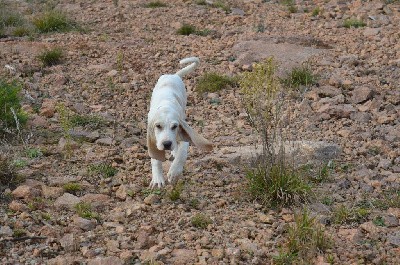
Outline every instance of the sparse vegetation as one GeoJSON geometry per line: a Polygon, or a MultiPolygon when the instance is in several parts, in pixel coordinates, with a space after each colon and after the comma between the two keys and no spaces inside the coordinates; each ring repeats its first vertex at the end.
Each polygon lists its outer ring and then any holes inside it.
{"type": "Polygon", "coordinates": [[[312,85],[316,82],[316,78],[309,67],[307,66],[300,66],[302,67],[297,67],[293,68],[289,74],[288,73],[287,77],[281,80],[283,84],[287,87],[292,88],[297,88],[300,86],[308,86],[312,85]]]}
{"type": "Polygon", "coordinates": [[[371,212],[366,208],[364,207],[355,207],[351,208],[344,205],[340,205],[336,207],[335,207],[332,213],[332,222],[335,224],[346,224],[359,223],[366,220],[371,212]]]}
{"type": "Polygon", "coordinates": [[[71,144],[72,138],[70,132],[73,126],[71,120],[71,113],[69,109],[62,103],[60,103],[56,105],[57,114],[58,112],[59,116],[59,122],[62,129],[62,134],[65,140],[65,144],[64,151],[65,149],[65,154],[64,154],[66,158],[70,158],[72,155],[72,148],[71,144]]]}
{"type": "Polygon", "coordinates": [[[79,216],[86,219],[95,219],[99,220],[100,217],[99,214],[93,211],[91,206],[89,203],[81,202],[74,206],[75,210],[78,215],[79,216]]]}
{"type": "Polygon", "coordinates": [[[207,216],[201,213],[197,213],[192,217],[191,222],[192,226],[203,229],[207,228],[208,225],[212,223],[212,220],[207,216]]]}
{"type": "Polygon", "coordinates": [[[43,66],[51,66],[56,65],[61,63],[63,59],[63,52],[61,49],[61,48],[56,47],[56,48],[44,50],[38,57],[41,62],[42,62],[43,66]]]}
{"type": "Polygon", "coordinates": [[[287,242],[286,246],[290,254],[295,254],[297,259],[301,261],[308,261],[315,257],[318,253],[326,250],[331,247],[332,243],[332,239],[326,235],[323,228],[316,221],[315,217],[311,217],[309,212],[307,210],[303,210],[300,214],[295,214],[294,218],[295,220],[295,224],[289,226],[287,242]]]}
{"type": "Polygon", "coordinates": [[[10,159],[5,156],[1,154],[0,155],[0,193],[2,192],[4,188],[8,187],[10,188],[14,188],[19,184],[25,180],[25,178],[17,173],[15,165],[11,163],[10,159]]]}
{"type": "Polygon", "coordinates": [[[154,8],[167,7],[167,4],[163,2],[159,1],[153,1],[145,5],[148,8],[154,8]]]}
{"type": "Polygon", "coordinates": [[[118,171],[117,169],[108,164],[97,164],[95,165],[90,165],[89,168],[89,173],[101,175],[102,177],[107,178],[114,176],[118,171]]]}
{"type": "Polygon", "coordinates": [[[34,26],[36,27],[38,31],[42,33],[57,32],[62,32],[71,30],[75,28],[75,23],[69,20],[67,16],[67,15],[60,11],[55,10],[51,10],[51,11],[46,12],[41,15],[37,16],[33,21],[34,26]]]}
{"type": "Polygon", "coordinates": [[[187,36],[193,34],[195,34],[197,30],[195,26],[188,24],[184,24],[177,30],[177,34],[181,35],[185,35],[187,36]]]}
{"type": "Polygon", "coordinates": [[[346,28],[357,28],[366,26],[366,23],[361,20],[354,18],[349,18],[344,21],[343,26],[346,28]]]}
{"type": "Polygon", "coordinates": [[[218,0],[213,2],[212,7],[219,8],[226,12],[227,13],[229,13],[231,9],[229,5],[230,4],[225,3],[224,1],[218,0]]]}
{"type": "Polygon", "coordinates": [[[174,186],[171,191],[168,192],[168,196],[170,200],[175,202],[181,198],[181,194],[184,188],[184,182],[182,181],[178,181],[174,186]]]}
{"type": "Polygon", "coordinates": [[[373,223],[377,226],[381,226],[382,227],[386,226],[384,219],[382,216],[378,216],[373,219],[373,223]]]}
{"type": "Polygon", "coordinates": [[[11,132],[13,128],[19,129],[20,125],[24,125],[27,120],[27,115],[22,111],[21,106],[21,99],[19,95],[21,90],[21,86],[15,82],[9,83],[0,78],[0,132],[4,133],[7,132],[11,132]]]}
{"type": "Polygon", "coordinates": [[[34,158],[38,158],[42,156],[43,156],[43,155],[42,151],[38,148],[27,148],[25,151],[25,153],[27,157],[32,159],[34,158]]]}
{"type": "Polygon", "coordinates": [[[398,189],[391,189],[393,190],[388,190],[383,192],[382,197],[377,199],[373,199],[371,203],[375,207],[382,210],[386,210],[389,208],[400,208],[400,190],[398,189]]]}
{"type": "Polygon", "coordinates": [[[64,191],[74,194],[75,194],[80,191],[82,190],[82,186],[79,183],[73,182],[69,183],[67,183],[63,185],[63,187],[64,191]]]}
{"type": "Polygon", "coordinates": [[[233,78],[227,76],[212,72],[208,72],[210,73],[206,73],[197,81],[196,91],[199,93],[212,92],[216,92],[226,88],[230,86],[235,86],[236,82],[237,81],[233,78]]]}
{"type": "Polygon", "coordinates": [[[13,237],[17,238],[25,236],[27,234],[26,230],[18,228],[16,229],[14,229],[13,232],[13,237]]]}
{"type": "Polygon", "coordinates": [[[283,145],[284,137],[282,129],[281,118],[285,107],[285,103],[280,92],[280,87],[278,79],[275,75],[276,66],[274,61],[271,57],[266,62],[255,65],[252,72],[247,72],[239,79],[242,95],[242,101],[247,114],[249,122],[258,134],[261,142],[261,153],[259,157],[248,170],[246,175],[247,183],[247,191],[251,197],[267,205],[279,206],[291,204],[298,201],[305,201],[311,194],[311,186],[302,178],[300,173],[291,164],[286,162],[285,151],[283,145]]]}
{"type": "Polygon", "coordinates": [[[88,127],[92,129],[95,129],[100,127],[105,124],[105,120],[102,118],[98,116],[92,115],[88,115],[72,114],[70,120],[72,128],[73,127],[81,126],[84,127],[88,127]]]}
{"type": "Polygon", "coordinates": [[[312,13],[312,17],[313,15],[314,17],[319,15],[321,10],[320,9],[318,6],[317,7],[313,9],[312,13]]]}

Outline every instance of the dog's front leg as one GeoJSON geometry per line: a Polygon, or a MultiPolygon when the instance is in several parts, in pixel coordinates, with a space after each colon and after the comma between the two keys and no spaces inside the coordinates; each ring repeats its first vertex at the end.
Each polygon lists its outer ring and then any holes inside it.
{"type": "Polygon", "coordinates": [[[162,168],[162,161],[157,160],[152,158],[151,160],[152,170],[152,179],[150,184],[150,188],[152,188],[156,187],[160,188],[165,185],[165,182],[163,177],[162,168]]]}
{"type": "Polygon", "coordinates": [[[189,144],[188,142],[180,141],[178,144],[177,149],[173,151],[174,159],[170,167],[169,171],[167,175],[168,181],[172,183],[176,177],[182,174],[184,165],[185,165],[187,158],[188,154],[189,144]]]}

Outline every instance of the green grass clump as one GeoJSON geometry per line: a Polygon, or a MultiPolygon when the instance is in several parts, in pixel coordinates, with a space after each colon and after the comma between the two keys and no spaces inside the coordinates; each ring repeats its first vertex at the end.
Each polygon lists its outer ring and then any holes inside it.
{"type": "Polygon", "coordinates": [[[388,190],[383,192],[381,198],[375,199],[371,202],[373,206],[377,208],[382,210],[386,210],[389,208],[400,208],[400,190],[398,189],[391,189],[393,190],[388,190]]]}
{"type": "Polygon", "coordinates": [[[315,17],[319,15],[321,10],[320,11],[320,7],[316,6],[318,7],[314,8],[311,15],[315,17]]]}
{"type": "Polygon", "coordinates": [[[331,219],[334,224],[350,224],[359,223],[365,221],[368,217],[370,213],[370,210],[364,207],[358,207],[350,208],[344,205],[339,205],[333,209],[332,215],[331,219]]]}
{"type": "Polygon", "coordinates": [[[230,6],[223,1],[215,1],[212,5],[212,7],[219,8],[226,12],[227,13],[229,13],[231,9],[230,6]]]}
{"type": "Polygon", "coordinates": [[[183,181],[179,181],[173,188],[172,190],[167,193],[168,196],[170,200],[175,202],[181,198],[181,194],[184,188],[184,183],[183,181]]]}
{"type": "Polygon", "coordinates": [[[83,202],[79,202],[81,203],[78,203],[74,206],[75,210],[78,215],[79,216],[86,219],[95,219],[99,220],[99,214],[93,211],[92,210],[91,204],[83,202]]]}
{"type": "Polygon", "coordinates": [[[21,37],[31,35],[31,29],[25,26],[18,26],[20,27],[16,27],[13,31],[12,34],[17,37],[21,37]]]}
{"type": "Polygon", "coordinates": [[[187,35],[195,34],[197,31],[196,27],[192,25],[188,24],[184,24],[177,30],[177,34],[182,35],[189,36],[187,35]]]}
{"type": "Polygon", "coordinates": [[[208,225],[212,223],[212,220],[207,216],[203,214],[199,213],[197,213],[192,217],[191,222],[192,226],[203,229],[207,228],[208,225]]]}
{"type": "Polygon", "coordinates": [[[284,206],[292,204],[296,202],[305,202],[311,195],[311,186],[306,181],[302,179],[301,174],[282,164],[281,165],[265,166],[260,165],[248,170],[246,176],[248,193],[252,198],[261,202],[262,204],[276,207],[279,206],[284,206]]]}
{"type": "Polygon", "coordinates": [[[309,67],[305,66],[300,66],[302,67],[297,67],[293,68],[286,78],[282,80],[282,82],[286,87],[293,88],[297,88],[300,86],[309,86],[315,84],[316,80],[316,76],[314,75],[309,67]]]}
{"type": "Polygon", "coordinates": [[[14,229],[13,232],[13,237],[18,238],[25,236],[26,236],[27,233],[26,230],[17,228],[18,229],[14,229]]]}
{"type": "Polygon", "coordinates": [[[165,2],[157,1],[153,1],[145,5],[145,7],[150,8],[154,8],[167,7],[167,4],[163,3],[165,2]]]}
{"type": "Polygon", "coordinates": [[[346,19],[343,23],[343,26],[346,28],[357,28],[366,26],[366,23],[361,20],[360,20],[353,18],[348,18],[350,19],[346,19]]]}
{"type": "Polygon", "coordinates": [[[3,155],[0,155],[0,193],[2,192],[3,188],[8,187],[12,189],[14,188],[25,180],[25,178],[17,173],[16,166],[12,163],[10,159],[3,155]]]}
{"type": "Polygon", "coordinates": [[[10,83],[5,81],[0,78],[0,132],[4,132],[8,128],[15,128],[19,129],[19,126],[25,124],[27,120],[27,116],[21,109],[21,99],[19,95],[21,90],[21,86],[15,82],[10,83]]]}
{"type": "Polygon", "coordinates": [[[41,53],[38,57],[44,66],[51,66],[56,65],[61,63],[63,58],[63,51],[61,50],[62,49],[57,47],[55,48],[46,50],[41,53]]]}
{"type": "Polygon", "coordinates": [[[208,72],[210,73],[206,73],[198,80],[197,85],[195,90],[199,93],[212,92],[216,92],[226,88],[230,86],[234,86],[236,83],[235,79],[227,76],[212,72],[208,72]]]}
{"type": "Polygon", "coordinates": [[[93,174],[98,174],[105,178],[108,178],[113,176],[117,174],[118,170],[110,165],[108,164],[98,164],[96,165],[90,165],[89,168],[89,172],[93,174]]]}
{"type": "Polygon", "coordinates": [[[93,129],[97,128],[101,126],[105,123],[105,120],[98,116],[90,115],[83,115],[75,114],[71,116],[70,121],[73,127],[80,126],[85,127],[85,126],[89,127],[93,129]]]}
{"type": "Polygon", "coordinates": [[[20,26],[24,23],[24,19],[23,18],[20,14],[12,12],[13,11],[7,10],[4,10],[0,11],[0,27],[13,27],[20,26]]]}
{"type": "Polygon", "coordinates": [[[68,17],[64,13],[60,11],[53,10],[44,13],[33,20],[33,24],[39,32],[43,33],[56,32],[63,32],[71,30],[75,27],[73,22],[68,19],[68,17]]]}
{"type": "Polygon", "coordinates": [[[25,151],[26,156],[29,158],[34,159],[32,158],[37,158],[43,156],[43,155],[42,151],[38,148],[27,148],[25,151]]]}
{"type": "Polygon", "coordinates": [[[308,210],[303,210],[302,214],[295,214],[295,223],[289,226],[288,232],[287,247],[289,253],[295,254],[299,260],[308,261],[315,257],[317,254],[326,250],[332,245],[332,239],[326,236],[324,231],[322,227],[318,224],[314,217],[310,217],[308,210]]]}
{"type": "Polygon", "coordinates": [[[65,191],[69,193],[75,194],[80,191],[82,190],[82,186],[78,183],[72,182],[68,183],[67,183],[63,185],[64,192],[65,191]]]}

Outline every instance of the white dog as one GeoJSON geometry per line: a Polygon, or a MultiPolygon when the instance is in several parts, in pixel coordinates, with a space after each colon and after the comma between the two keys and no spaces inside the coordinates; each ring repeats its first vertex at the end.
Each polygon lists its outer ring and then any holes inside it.
{"type": "Polygon", "coordinates": [[[150,184],[151,188],[157,187],[162,187],[165,183],[162,170],[162,161],[165,161],[165,150],[171,150],[174,158],[167,175],[168,182],[172,182],[174,178],[182,174],[184,165],[186,161],[190,141],[198,147],[208,151],[212,150],[212,144],[200,135],[189,126],[185,120],[186,117],[185,112],[187,100],[186,89],[181,77],[193,71],[199,65],[199,60],[196,56],[180,60],[180,64],[192,63],[173,75],[162,75],[159,79],[153,91],[148,115],[147,138],[148,151],[151,158],[152,172],[152,180],[150,184]]]}

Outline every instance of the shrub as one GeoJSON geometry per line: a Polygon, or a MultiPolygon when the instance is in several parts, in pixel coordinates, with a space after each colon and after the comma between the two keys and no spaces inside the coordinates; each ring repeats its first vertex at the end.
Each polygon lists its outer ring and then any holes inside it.
{"type": "Polygon", "coordinates": [[[63,185],[64,192],[65,191],[73,194],[77,194],[76,193],[82,190],[82,186],[78,183],[72,182],[71,183],[67,183],[63,185]]]}
{"type": "Polygon", "coordinates": [[[208,225],[212,223],[212,220],[207,216],[203,214],[199,213],[198,213],[194,215],[191,220],[192,226],[203,229],[207,228],[208,225]]]}
{"type": "Polygon", "coordinates": [[[314,8],[312,12],[312,16],[314,16],[314,17],[319,15],[320,13],[320,9],[321,8],[318,7],[314,8]]]}
{"type": "Polygon", "coordinates": [[[36,28],[42,33],[57,32],[63,32],[68,31],[74,28],[75,26],[73,22],[68,19],[66,15],[62,12],[60,11],[53,10],[46,12],[33,20],[33,23],[36,28]]]}
{"type": "Polygon", "coordinates": [[[59,64],[62,62],[63,55],[63,51],[59,48],[57,47],[55,48],[46,50],[41,53],[38,57],[44,66],[51,66],[59,64]]]}
{"type": "Polygon", "coordinates": [[[26,36],[31,34],[31,29],[25,26],[19,26],[14,29],[12,34],[17,37],[21,37],[26,36]]]}
{"type": "Polygon", "coordinates": [[[234,86],[237,82],[233,78],[223,75],[221,75],[217,73],[209,72],[210,73],[206,73],[197,81],[196,91],[199,93],[212,92],[216,92],[221,90],[230,86],[234,86]]]}
{"type": "Polygon", "coordinates": [[[357,28],[366,26],[366,23],[361,20],[360,20],[353,18],[349,18],[344,21],[343,26],[346,28],[350,28],[352,27],[357,28]]]}
{"type": "Polygon", "coordinates": [[[16,168],[16,166],[12,163],[11,163],[10,159],[2,155],[0,155],[0,192],[2,192],[3,188],[8,187],[12,189],[25,180],[25,178],[17,173],[16,168]]]}
{"type": "Polygon", "coordinates": [[[0,131],[7,131],[4,129],[13,128],[19,129],[19,126],[25,124],[27,120],[27,116],[21,109],[21,100],[19,96],[19,93],[22,87],[15,82],[9,83],[1,79],[0,80],[0,123],[1,127],[0,131]]]}
{"type": "Polygon", "coordinates": [[[250,196],[264,204],[275,206],[287,205],[299,201],[304,201],[311,195],[311,187],[301,176],[292,164],[287,163],[285,156],[285,151],[283,142],[285,139],[282,126],[281,119],[285,107],[285,103],[278,79],[275,74],[276,65],[274,61],[271,57],[266,62],[255,65],[252,72],[245,72],[239,80],[239,84],[241,88],[242,102],[246,111],[250,125],[257,131],[261,144],[261,153],[247,171],[246,177],[247,181],[247,190],[250,196]]]}

